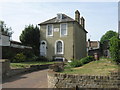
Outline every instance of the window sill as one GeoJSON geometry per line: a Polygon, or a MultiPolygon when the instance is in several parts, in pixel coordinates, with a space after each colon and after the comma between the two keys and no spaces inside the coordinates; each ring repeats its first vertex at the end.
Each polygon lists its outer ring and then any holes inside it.
{"type": "Polygon", "coordinates": [[[56,53],[56,55],[63,55],[65,53],[56,53]]]}
{"type": "Polygon", "coordinates": [[[67,37],[69,35],[62,35],[59,37],[67,37]]]}
{"type": "Polygon", "coordinates": [[[45,36],[48,37],[52,38],[53,36],[54,35],[50,36],[45,36]]]}

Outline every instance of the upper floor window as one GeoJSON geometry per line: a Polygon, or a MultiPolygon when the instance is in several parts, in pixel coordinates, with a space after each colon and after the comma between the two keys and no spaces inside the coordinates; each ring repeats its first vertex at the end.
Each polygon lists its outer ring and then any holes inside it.
{"type": "Polygon", "coordinates": [[[60,36],[68,35],[67,34],[67,25],[68,24],[64,23],[60,25],[60,36]]]}
{"type": "Polygon", "coordinates": [[[47,36],[53,36],[53,26],[54,25],[51,24],[47,25],[47,36]]]}

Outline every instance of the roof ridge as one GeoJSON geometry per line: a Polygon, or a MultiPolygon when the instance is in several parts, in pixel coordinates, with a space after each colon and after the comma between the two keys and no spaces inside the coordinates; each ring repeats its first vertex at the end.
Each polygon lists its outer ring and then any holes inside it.
{"type": "Polygon", "coordinates": [[[68,17],[70,17],[68,18],[75,20],[69,16],[65,14],[64,15],[68,17]]]}
{"type": "Polygon", "coordinates": [[[63,15],[68,18],[63,19],[59,21],[60,20],[56,20],[57,17],[52,18],[43,22],[42,22],[39,24],[37,25],[45,24],[58,23],[62,22],[66,22],[75,21],[74,19],[70,17],[65,14],[61,14],[63,15]]]}

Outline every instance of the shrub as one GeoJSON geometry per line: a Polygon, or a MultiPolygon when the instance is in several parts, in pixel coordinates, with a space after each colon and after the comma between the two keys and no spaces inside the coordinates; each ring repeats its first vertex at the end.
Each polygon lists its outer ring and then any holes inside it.
{"type": "Polygon", "coordinates": [[[120,39],[119,39],[115,36],[111,38],[110,41],[110,50],[111,56],[115,62],[116,61],[118,63],[120,63],[120,39]]]}
{"type": "Polygon", "coordinates": [[[36,57],[32,51],[24,51],[23,53],[26,57],[26,61],[35,61],[36,59],[36,57]]]}
{"type": "Polygon", "coordinates": [[[35,55],[33,55],[31,59],[33,61],[38,61],[39,57],[35,55]]]}
{"type": "Polygon", "coordinates": [[[19,53],[15,55],[13,59],[11,59],[11,62],[17,62],[15,63],[19,62],[22,62],[26,60],[26,56],[22,53],[19,53]]]}
{"type": "Polygon", "coordinates": [[[43,56],[42,56],[39,57],[35,60],[40,61],[44,61],[42,62],[47,61],[49,60],[45,57],[43,56]]]}
{"type": "Polygon", "coordinates": [[[28,58],[30,58],[34,55],[32,51],[24,51],[23,54],[28,58]]]}
{"type": "Polygon", "coordinates": [[[74,60],[68,64],[72,67],[77,67],[82,66],[82,64],[80,60],[74,60]]]}
{"type": "Polygon", "coordinates": [[[71,60],[73,61],[68,64],[72,67],[78,67],[88,63],[94,60],[94,57],[92,56],[86,56],[88,57],[83,58],[80,60],[71,60]]]}
{"type": "Polygon", "coordinates": [[[82,64],[86,64],[94,60],[94,57],[92,56],[88,56],[84,58],[83,58],[80,60],[82,64]]]}

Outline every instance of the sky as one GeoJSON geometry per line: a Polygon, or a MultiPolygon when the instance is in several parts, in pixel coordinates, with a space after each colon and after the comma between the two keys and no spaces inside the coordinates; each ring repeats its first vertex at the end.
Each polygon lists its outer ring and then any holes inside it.
{"type": "Polygon", "coordinates": [[[120,2],[119,0],[118,7],[118,17],[119,25],[118,23],[119,27],[118,25],[119,37],[120,39],[120,2]]]}
{"type": "Polygon", "coordinates": [[[120,22],[120,2],[119,0],[118,7],[118,19],[120,22]]]}
{"type": "Polygon", "coordinates": [[[19,41],[19,37],[22,32],[23,29],[24,31],[25,26],[31,24],[37,25],[42,22],[52,18],[55,17],[56,17],[57,13],[63,13],[69,16],[74,19],[76,9],[80,11],[80,16],[83,16],[85,19],[85,28],[88,32],[87,35],[87,39],[89,38],[94,41],[96,40],[99,41],[103,34],[104,34],[109,30],[118,31],[118,2],[39,2],[35,1],[37,2],[0,2],[0,20],[4,21],[7,25],[7,26],[12,28],[13,32],[14,32],[12,36],[12,40],[19,41]]]}

